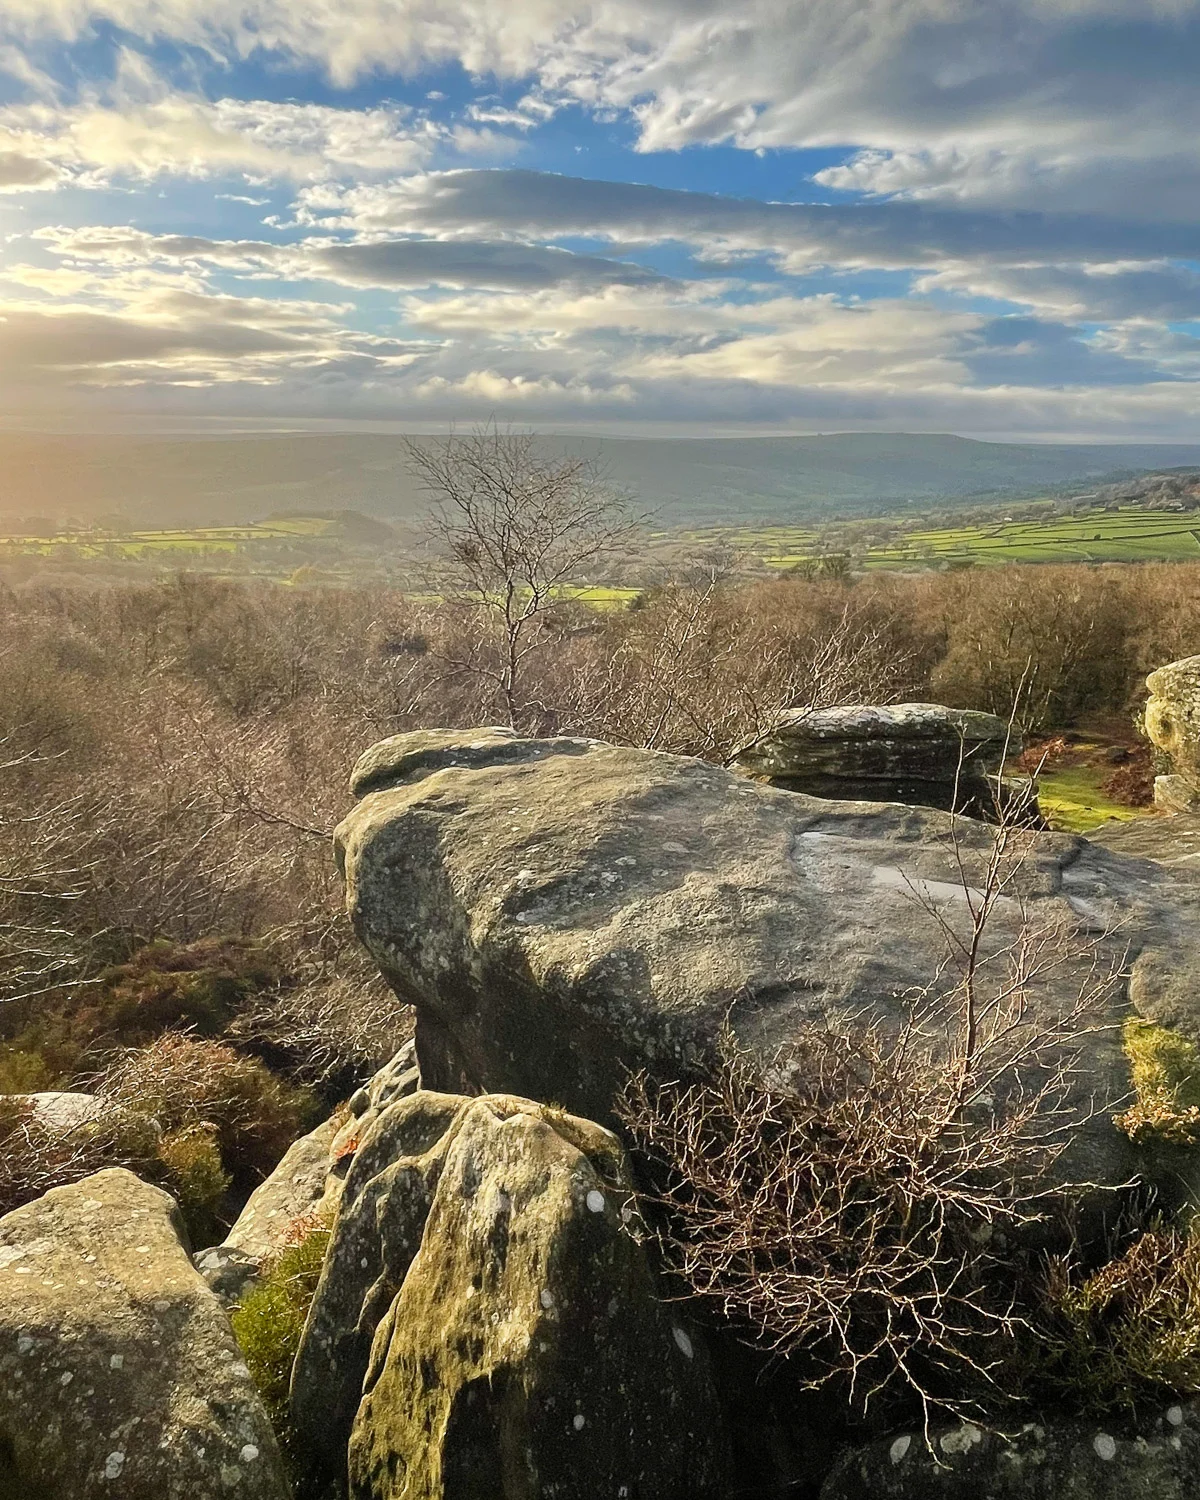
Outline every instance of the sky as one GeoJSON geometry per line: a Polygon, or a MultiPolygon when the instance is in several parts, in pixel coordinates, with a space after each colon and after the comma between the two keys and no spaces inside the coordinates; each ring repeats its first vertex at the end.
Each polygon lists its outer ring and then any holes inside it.
{"type": "Polygon", "coordinates": [[[547,429],[656,435],[877,430],[947,432],[1002,439],[1200,442],[1200,0],[368,0],[3,0],[0,4],[0,419],[6,426],[195,430],[390,427],[424,429],[489,420],[547,429]]]}

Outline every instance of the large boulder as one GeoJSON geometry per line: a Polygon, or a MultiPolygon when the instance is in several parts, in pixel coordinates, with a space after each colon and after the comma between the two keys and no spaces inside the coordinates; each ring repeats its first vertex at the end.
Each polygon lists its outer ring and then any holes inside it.
{"type": "Polygon", "coordinates": [[[1193,1500],[1200,1491],[1200,1410],[1192,1404],[1171,1406],[1135,1431],[1112,1421],[1027,1423],[1009,1436],[965,1423],[935,1431],[929,1444],[919,1430],[898,1434],[843,1458],[821,1488],[820,1500],[1193,1500]]]}
{"type": "Polygon", "coordinates": [[[1196,811],[1200,806],[1200,656],[1193,656],[1166,665],[1151,673],[1146,680],[1150,695],[1144,711],[1144,726],[1149,739],[1170,765],[1170,771],[1156,780],[1156,802],[1167,812],[1196,811]]]}
{"type": "Polygon", "coordinates": [[[778,787],[824,797],[902,802],[980,814],[991,811],[996,797],[996,777],[1002,770],[1006,755],[1020,751],[1020,742],[1008,723],[995,715],[925,703],[907,703],[887,706],[861,705],[790,712],[738,753],[733,763],[740,769],[778,787]]]}
{"type": "Polygon", "coordinates": [[[110,1169],[56,1190],[0,1219],[0,1495],[42,1500],[284,1500],[289,1493],[272,1429],[220,1304],[190,1263],[173,1199],[123,1169],[110,1169]]]}
{"type": "Polygon", "coordinates": [[[657,1297],[643,1250],[631,1231],[632,1197],[627,1165],[618,1140],[600,1126],[524,1100],[495,1096],[471,1099],[420,1092],[383,1110],[358,1149],[293,1377],[294,1425],[328,1469],[345,1462],[347,1438],[352,1500],[536,1500],[549,1493],[566,1500],[640,1495],[695,1500],[719,1493],[726,1465],[721,1423],[699,1337],[657,1297]]]}
{"type": "MultiPolygon", "coordinates": [[[[551,1102],[607,1123],[630,1069],[677,1076],[706,1066],[727,1024],[741,1044],[770,1059],[804,1024],[866,1013],[883,1024],[898,1024],[914,995],[946,975],[947,928],[963,937],[995,844],[992,829],[920,807],[822,800],[771,788],[699,761],[574,739],[526,740],[500,730],[403,735],[373,748],[355,780],[362,799],[338,829],[350,915],[397,994],[418,1008],[417,1048],[426,1087],[507,1092],[551,1102]]],[[[1106,993],[1083,1045],[1088,1101],[1124,1098],[1130,1083],[1118,1025],[1132,1002],[1145,1017],[1200,1041],[1200,890],[1149,861],[1125,859],[1075,836],[1023,833],[1007,839],[1025,853],[983,936],[982,953],[998,955],[1030,931],[1062,931],[1068,948],[1029,990],[1028,1026],[1050,1022],[1072,1004],[1092,962],[1129,965],[1129,978],[1106,993]]],[[[1097,1182],[1124,1182],[1139,1166],[1128,1143],[1101,1113],[1078,1138],[1071,1169],[1097,1182]]]]}

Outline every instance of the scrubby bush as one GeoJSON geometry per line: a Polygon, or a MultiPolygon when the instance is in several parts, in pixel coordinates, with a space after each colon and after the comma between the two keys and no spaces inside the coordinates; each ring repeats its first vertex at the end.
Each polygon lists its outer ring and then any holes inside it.
{"type": "Polygon", "coordinates": [[[1125,1252],[1090,1274],[1080,1274],[1066,1260],[1053,1261],[1047,1281],[1035,1382],[1041,1393],[1090,1414],[1159,1404],[1172,1397],[1200,1395],[1200,1233],[1182,1234],[1160,1224],[1139,1235],[1125,1252]]]}
{"type": "Polygon", "coordinates": [[[307,1214],[293,1222],[282,1250],[263,1269],[263,1275],[232,1314],[232,1326],[285,1453],[294,1452],[288,1400],[291,1376],[308,1312],[315,1294],[331,1235],[330,1221],[317,1214],[307,1214]]]}
{"type": "Polygon", "coordinates": [[[166,1134],[199,1129],[211,1132],[223,1165],[236,1182],[249,1186],[269,1173],[290,1144],[313,1122],[317,1107],[314,1096],[275,1077],[264,1065],[220,1043],[169,1032],[147,1047],[127,1052],[112,1064],[99,1084],[103,1095],[116,1106],[153,1118],[166,1134]]]}
{"type": "Polygon", "coordinates": [[[195,1124],[165,1133],[159,1142],[157,1158],[167,1184],[178,1200],[194,1247],[204,1246],[221,1237],[218,1232],[220,1205],[233,1180],[225,1170],[215,1129],[211,1126],[195,1124]]]}
{"type": "Polygon", "coordinates": [[[123,1166],[151,1177],[159,1175],[158,1153],[161,1139],[155,1123],[140,1112],[101,1106],[93,1117],[65,1127],[49,1118],[24,1096],[0,1096],[0,1215],[39,1197],[49,1189],[73,1183],[104,1167],[123,1166]]]}

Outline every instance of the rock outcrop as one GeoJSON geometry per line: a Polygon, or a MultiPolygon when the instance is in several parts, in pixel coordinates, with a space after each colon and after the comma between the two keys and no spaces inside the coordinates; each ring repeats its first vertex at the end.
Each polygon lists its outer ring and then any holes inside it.
{"type": "Polygon", "coordinates": [[[188,1260],[173,1199],[122,1169],[108,1169],[42,1197],[0,1219],[0,1495],[40,1500],[284,1500],[290,1493],[270,1425],[222,1307],[188,1260]]]}
{"type": "Polygon", "coordinates": [[[420,1088],[414,1043],[410,1041],[351,1098],[348,1119],[328,1119],[291,1146],[270,1176],[255,1189],[223,1242],[199,1252],[194,1258],[196,1267],[224,1302],[231,1304],[242,1296],[271,1258],[289,1243],[299,1223],[314,1216],[332,1220],[349,1166],[359,1141],[384,1107],[420,1088]]]}
{"type": "Polygon", "coordinates": [[[996,780],[1007,754],[1018,753],[1022,745],[1004,720],[991,714],[924,703],[907,703],[888,706],[864,705],[792,712],[736,756],[734,765],[773,786],[826,798],[894,801],[984,816],[995,806],[996,780]]]}
{"type": "Polygon", "coordinates": [[[296,1429],[328,1470],[348,1459],[351,1500],[540,1500],[591,1500],[600,1495],[696,1500],[720,1494],[726,1460],[720,1418],[699,1339],[655,1293],[643,1251],[630,1230],[631,1186],[621,1145],[609,1132],[587,1121],[519,1099],[491,1096],[472,1099],[420,1092],[382,1110],[359,1146],[292,1380],[296,1429]]]}
{"type": "Polygon", "coordinates": [[[1170,771],[1156,778],[1155,801],[1162,810],[1171,813],[1200,811],[1200,656],[1193,656],[1164,666],[1151,673],[1146,680],[1150,695],[1144,711],[1144,726],[1148,737],[1170,766],[1170,771]]]}
{"type": "MultiPolygon", "coordinates": [[[[503,730],[402,735],[367,752],[355,782],[363,796],[338,831],[352,921],[396,991],[418,1010],[417,1048],[427,1088],[505,1092],[558,1103],[605,1122],[630,1069],[647,1068],[675,1077],[706,1064],[726,1023],[741,1043],[769,1059],[803,1024],[868,1011],[882,1023],[898,1022],[910,999],[945,968],[947,923],[961,934],[995,844],[991,829],[935,811],[861,802],[832,802],[777,790],[698,761],[573,739],[523,740],[503,730]]],[[[1098,1020],[1119,1022],[1132,1002],[1145,1017],[1200,1041],[1200,891],[1148,861],[1124,859],[1077,837],[1030,833],[1006,899],[996,905],[983,950],[997,954],[1028,930],[1058,929],[1079,950],[1031,988],[1028,1023],[1044,1022],[1070,1004],[1092,959],[1130,964],[1129,982],[1110,991],[1098,1020]]],[[[1071,1169],[1097,1182],[1123,1182],[1139,1167],[1128,1143],[1102,1115],[1078,1138],[1071,1169]]],[[[1088,1092],[1118,1100],[1128,1093],[1129,1077],[1116,1024],[1084,1039],[1088,1092]]]]}
{"type": "Polygon", "coordinates": [[[1110,1422],[1030,1423],[1009,1437],[967,1423],[934,1432],[931,1449],[919,1431],[898,1434],[844,1458],[822,1486],[820,1500],[1191,1500],[1200,1490],[1200,1410],[1192,1404],[1171,1406],[1143,1430],[1132,1432],[1110,1422]]]}

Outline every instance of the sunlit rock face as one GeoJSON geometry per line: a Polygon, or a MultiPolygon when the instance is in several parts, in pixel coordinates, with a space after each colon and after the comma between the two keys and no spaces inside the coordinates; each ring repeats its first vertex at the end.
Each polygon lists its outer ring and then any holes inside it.
{"type": "Polygon", "coordinates": [[[166,1193],[118,1167],[48,1193],[0,1219],[0,1494],[43,1500],[193,1500],[233,1494],[245,1500],[288,1500],[290,1490],[270,1424],[221,1304],[193,1267],[180,1236],[178,1209],[166,1193]]]}
{"type": "MultiPolygon", "coordinates": [[[[803,1026],[863,1015],[897,1026],[919,994],[949,983],[948,933],[965,934],[996,844],[992,828],[926,808],[820,799],[780,790],[696,760],[577,739],[525,740],[506,730],[420,732],[386,741],[364,755],[355,781],[362,798],[338,830],[350,917],[396,992],[418,1008],[417,1046],[424,1086],[449,1092],[499,1092],[554,1103],[607,1124],[631,1070],[674,1079],[706,1071],[725,1031],[769,1063],[803,1026]]],[[[1043,1026],[1072,1004],[1092,965],[1115,965],[1125,976],[1100,999],[1095,1028],[1081,1039],[1080,1128],[1062,1170],[1101,1185],[1125,1182],[1145,1167],[1111,1119],[1131,1086],[1120,1033],[1131,1004],[1146,1018],[1200,1040],[1197,973],[1200,889],[1145,860],[1126,859],[1075,836],[1020,833],[1021,857],[982,937],[982,952],[999,956],[1032,929],[1061,934],[1064,956],[1029,984],[1023,1024],[1043,1026]]]]}
{"type": "Polygon", "coordinates": [[[1170,770],[1156,778],[1155,802],[1163,810],[1169,812],[1194,812],[1200,809],[1200,656],[1193,656],[1161,667],[1148,676],[1147,685],[1150,695],[1144,711],[1144,727],[1149,738],[1170,766],[1170,770]]]}
{"type": "Polygon", "coordinates": [[[727,1462],[721,1417],[700,1337],[673,1305],[659,1298],[643,1249],[633,1232],[632,1178],[619,1140],[599,1125],[529,1101],[494,1095],[470,1098],[420,1091],[385,1108],[366,1130],[346,1183],[338,1220],[293,1377],[292,1406],[296,1427],[315,1467],[334,1476],[348,1464],[351,1500],[536,1500],[551,1494],[566,1500],[645,1495],[668,1500],[724,1500],[727,1462]]]}

